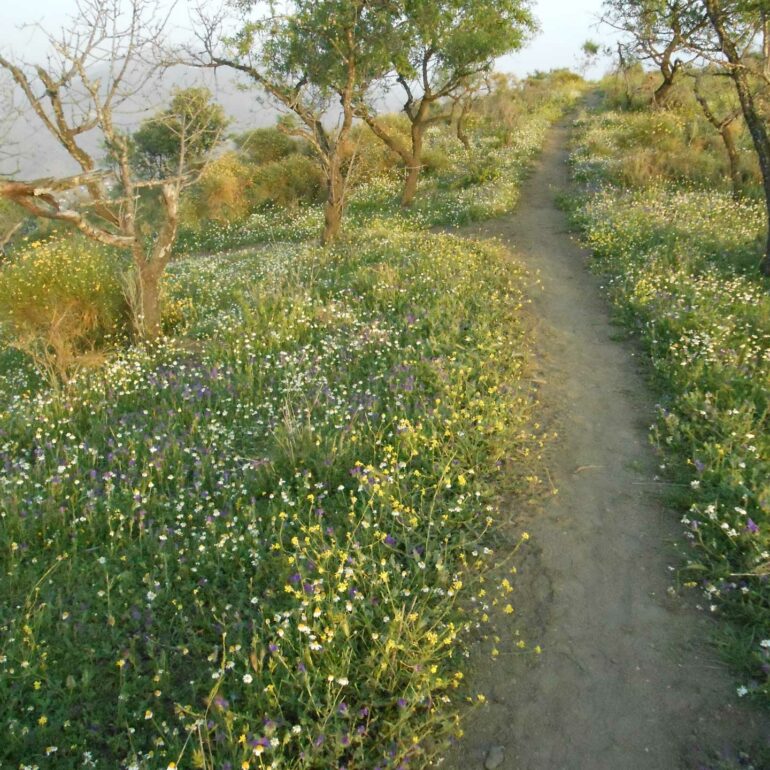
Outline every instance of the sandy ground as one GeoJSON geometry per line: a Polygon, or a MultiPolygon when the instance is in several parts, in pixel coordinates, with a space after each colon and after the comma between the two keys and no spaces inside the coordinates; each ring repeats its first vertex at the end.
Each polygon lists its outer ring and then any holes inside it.
{"type": "Polygon", "coordinates": [[[662,485],[654,479],[659,462],[648,442],[648,428],[653,418],[653,402],[633,345],[619,342],[596,279],[586,269],[586,253],[570,238],[565,217],[555,204],[555,196],[568,187],[567,159],[568,121],[553,128],[540,163],[524,187],[519,206],[513,215],[467,229],[464,233],[501,239],[543,284],[532,287],[537,376],[542,381],[540,399],[554,413],[560,435],[551,464],[552,481],[559,491],[538,510],[512,513],[517,529],[531,532],[512,598],[517,611],[511,624],[500,616],[502,636],[515,627],[544,649],[542,655],[516,654],[514,645],[502,639],[500,657],[493,663],[484,644],[472,664],[471,683],[490,700],[467,717],[465,736],[443,766],[459,770],[497,766],[503,770],[669,770],[697,768],[708,750],[734,756],[738,747],[770,741],[770,720],[736,697],[736,682],[709,644],[715,621],[667,591],[674,579],[670,566],[678,563],[671,544],[681,532],[677,516],[661,504],[662,485]]]}

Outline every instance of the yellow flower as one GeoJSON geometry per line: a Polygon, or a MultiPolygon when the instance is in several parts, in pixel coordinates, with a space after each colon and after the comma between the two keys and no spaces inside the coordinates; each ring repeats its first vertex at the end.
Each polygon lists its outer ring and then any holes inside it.
{"type": "Polygon", "coordinates": [[[512,614],[514,613],[514,609],[511,604],[507,604],[504,609],[505,614],[512,614]]]}

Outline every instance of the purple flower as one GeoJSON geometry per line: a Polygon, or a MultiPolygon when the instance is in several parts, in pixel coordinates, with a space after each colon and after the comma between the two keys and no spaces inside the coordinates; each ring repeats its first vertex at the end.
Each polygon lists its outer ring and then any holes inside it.
{"type": "Polygon", "coordinates": [[[759,528],[757,524],[749,517],[746,524],[746,529],[749,533],[754,534],[759,533],[759,528]]]}
{"type": "Polygon", "coordinates": [[[402,709],[407,707],[407,701],[403,698],[399,698],[397,702],[398,707],[402,709]]]}

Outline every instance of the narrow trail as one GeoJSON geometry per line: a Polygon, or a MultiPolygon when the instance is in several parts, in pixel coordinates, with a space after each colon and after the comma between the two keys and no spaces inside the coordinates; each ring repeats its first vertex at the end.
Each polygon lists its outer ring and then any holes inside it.
{"type": "Polygon", "coordinates": [[[661,504],[661,485],[654,480],[658,463],[646,436],[653,417],[653,403],[633,345],[617,342],[597,280],[586,269],[586,254],[569,236],[565,215],[558,209],[554,198],[569,186],[566,147],[570,127],[566,121],[553,128],[536,171],[524,186],[519,206],[512,215],[463,230],[463,234],[500,239],[543,283],[532,287],[535,342],[542,403],[554,414],[560,436],[551,463],[552,481],[559,491],[537,510],[512,514],[518,530],[527,529],[532,536],[515,582],[516,625],[544,649],[542,656],[503,655],[493,663],[480,652],[472,666],[471,679],[476,690],[486,693],[489,701],[467,718],[465,736],[444,765],[456,770],[484,768],[491,747],[503,747],[501,770],[673,770],[698,767],[707,750],[734,756],[737,748],[770,739],[770,720],[737,698],[734,679],[707,642],[714,628],[712,619],[666,591],[673,579],[669,566],[678,563],[671,544],[681,531],[675,514],[661,504]]]}

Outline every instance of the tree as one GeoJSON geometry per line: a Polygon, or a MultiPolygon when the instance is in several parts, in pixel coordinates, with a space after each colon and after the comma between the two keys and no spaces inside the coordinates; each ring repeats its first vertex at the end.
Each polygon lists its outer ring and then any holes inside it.
{"type": "Polygon", "coordinates": [[[478,75],[490,70],[495,58],[520,48],[536,26],[524,0],[480,0],[470,3],[465,0],[403,0],[388,7],[392,28],[399,32],[391,39],[395,45],[388,53],[389,61],[388,81],[391,87],[399,87],[404,95],[403,111],[410,121],[410,137],[408,142],[378,117],[369,97],[356,101],[356,113],[385,144],[403,160],[407,170],[402,199],[403,206],[410,206],[415,196],[422,165],[422,155],[425,131],[432,125],[447,120],[452,113],[440,107],[440,102],[461,90],[478,75]]]}
{"type": "Polygon", "coordinates": [[[456,136],[467,151],[471,150],[470,139],[465,129],[467,119],[482,96],[490,94],[492,90],[490,78],[479,75],[465,79],[458,89],[448,96],[451,104],[451,110],[448,120],[450,124],[454,122],[456,136]]]}
{"type": "Polygon", "coordinates": [[[663,107],[669,98],[678,74],[689,60],[679,57],[687,55],[691,43],[703,29],[706,21],[691,0],[605,0],[602,22],[622,33],[625,40],[618,47],[622,67],[627,59],[637,59],[643,62],[653,62],[658,68],[663,79],[653,95],[653,103],[663,107]]]}
{"type": "Polygon", "coordinates": [[[393,34],[385,8],[389,5],[388,0],[296,0],[283,5],[284,12],[276,14],[271,5],[267,15],[258,15],[262,4],[246,0],[239,5],[246,10],[239,32],[227,42],[222,42],[221,19],[201,19],[203,51],[194,55],[196,66],[228,67],[245,74],[283,108],[296,116],[298,122],[282,124],[286,131],[307,141],[313,149],[322,167],[326,186],[325,219],[321,243],[331,244],[340,234],[346,194],[345,155],[354,121],[354,105],[379,75],[388,41],[393,34]]]}
{"type": "Polygon", "coordinates": [[[179,150],[173,169],[158,179],[141,179],[131,163],[133,143],[129,134],[116,124],[120,107],[138,94],[155,73],[146,59],[160,40],[166,22],[154,0],[79,0],[77,18],[57,37],[49,36],[51,52],[45,65],[24,66],[0,56],[0,67],[8,72],[39,122],[59,143],[81,171],[74,176],[30,181],[0,180],[0,196],[12,200],[34,216],[66,223],[95,241],[130,252],[133,264],[131,307],[135,335],[154,339],[161,332],[160,281],[169,261],[178,228],[178,206],[181,189],[192,181],[187,147],[199,140],[195,122],[182,121],[177,125],[179,150]],[[102,167],[83,141],[87,135],[97,133],[109,154],[102,167]],[[152,206],[142,205],[147,194],[153,197],[152,206]]]}
{"type": "Polygon", "coordinates": [[[221,106],[213,102],[212,94],[207,88],[194,87],[174,91],[169,107],[143,122],[132,135],[132,164],[145,178],[158,179],[174,174],[179,167],[180,159],[184,156],[186,165],[190,170],[204,165],[211,151],[219,142],[230,122],[221,106]]]}
{"type": "Polygon", "coordinates": [[[766,118],[761,109],[759,100],[766,95],[770,84],[767,58],[770,46],[768,42],[767,9],[765,0],[695,0],[695,4],[704,11],[709,23],[709,33],[697,41],[697,51],[701,56],[718,64],[733,82],[758,160],[762,176],[767,215],[767,238],[764,257],[760,265],[761,272],[770,277],[770,137],[766,118]],[[762,46],[760,57],[752,56],[759,38],[762,46]]]}
{"type": "Polygon", "coordinates": [[[694,83],[694,95],[706,120],[717,130],[723,143],[728,159],[733,198],[737,201],[741,195],[740,155],[736,141],[736,135],[739,129],[740,107],[727,110],[722,116],[717,114],[714,104],[717,100],[710,101],[703,86],[703,81],[709,73],[703,70],[699,70],[693,73],[694,83]]]}
{"type": "Polygon", "coordinates": [[[580,66],[580,73],[584,76],[589,68],[593,65],[604,52],[601,45],[592,40],[588,39],[582,44],[580,50],[583,57],[580,66]]]}

